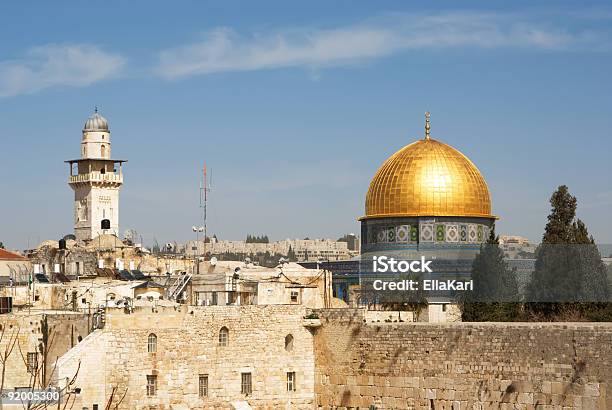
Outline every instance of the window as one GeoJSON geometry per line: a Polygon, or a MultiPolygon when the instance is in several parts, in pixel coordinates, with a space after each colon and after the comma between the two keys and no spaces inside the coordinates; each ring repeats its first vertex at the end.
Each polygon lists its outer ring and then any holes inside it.
{"type": "Polygon", "coordinates": [[[292,351],[293,349],[293,343],[294,339],[292,335],[290,334],[288,334],[285,338],[285,350],[288,351],[292,351]]]}
{"type": "Polygon", "coordinates": [[[105,145],[101,145],[101,157],[104,158],[105,158],[106,154],[106,147],[105,145]]]}
{"type": "Polygon", "coordinates": [[[204,397],[208,396],[208,375],[206,374],[200,374],[199,377],[199,397],[204,397]]]}
{"type": "Polygon", "coordinates": [[[442,304],[442,312],[446,312],[447,310],[447,304],[442,304]]]}
{"type": "Polygon", "coordinates": [[[37,362],[37,352],[28,352],[27,355],[27,369],[28,373],[34,374],[36,372],[38,363],[37,362]]]}
{"type": "Polygon", "coordinates": [[[157,349],[157,337],[155,334],[151,333],[150,335],[149,333],[147,347],[148,353],[156,353],[157,349]]]}
{"type": "Polygon", "coordinates": [[[295,372],[287,372],[287,391],[291,392],[296,390],[296,381],[295,372]]]}
{"type": "Polygon", "coordinates": [[[297,290],[292,290],[291,293],[291,303],[299,303],[299,291],[297,290]]]}
{"type": "Polygon", "coordinates": [[[226,327],[222,327],[219,332],[219,346],[227,346],[229,341],[229,331],[226,327]]]}
{"type": "Polygon", "coordinates": [[[241,373],[241,393],[246,395],[250,395],[252,392],[252,382],[251,373],[241,373]]]}
{"type": "Polygon", "coordinates": [[[92,409],[93,410],[98,410],[99,408],[98,404],[93,404],[92,409]]]}
{"type": "Polygon", "coordinates": [[[157,376],[155,375],[147,375],[147,396],[154,396],[156,395],[157,387],[157,376]]]}

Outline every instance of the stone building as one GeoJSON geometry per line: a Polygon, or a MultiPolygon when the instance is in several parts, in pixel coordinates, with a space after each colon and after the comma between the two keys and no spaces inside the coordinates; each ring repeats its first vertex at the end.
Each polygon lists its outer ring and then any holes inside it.
{"type": "Polygon", "coordinates": [[[18,280],[17,278],[26,277],[31,270],[31,263],[29,259],[19,254],[2,249],[0,249],[0,285],[8,285],[11,277],[13,281],[18,280]]]}
{"type": "Polygon", "coordinates": [[[82,131],[81,152],[80,159],[64,161],[70,165],[69,185],[74,191],[74,234],[78,240],[88,241],[103,233],[119,233],[119,191],[123,183],[122,164],[127,161],[111,159],[111,149],[110,132],[107,120],[99,114],[96,108],[93,115],[88,118],[82,131]],[[103,226],[102,220],[108,224],[103,226]]]}
{"type": "Polygon", "coordinates": [[[49,385],[57,385],[56,380],[52,380],[53,366],[57,358],[63,355],[75,346],[89,334],[91,322],[86,314],[75,312],[43,310],[29,312],[25,311],[14,313],[0,314],[0,370],[4,378],[4,390],[9,391],[19,389],[43,388],[49,385]]]}
{"type": "Polygon", "coordinates": [[[34,265],[38,265],[40,272],[48,276],[50,280],[54,282],[54,273],[62,273],[70,278],[98,276],[98,268],[112,268],[132,270],[136,269],[148,274],[161,274],[187,271],[191,269],[194,264],[193,259],[181,254],[153,254],[146,248],[128,243],[122,240],[115,235],[103,234],[86,243],[69,239],[65,240],[65,248],[60,248],[58,241],[46,240],[35,249],[25,252],[34,265]]]}
{"type": "Polygon", "coordinates": [[[78,346],[60,358],[55,379],[64,384],[80,368],[73,389],[81,389],[73,397],[76,408],[105,408],[115,390],[113,405],[123,397],[119,409],[230,409],[241,408],[292,409],[313,409],[315,384],[313,338],[304,306],[280,305],[252,306],[228,306],[161,308],[152,313],[150,309],[138,308],[128,315],[122,310],[112,310],[107,313],[105,327],[92,333],[78,346]]]}
{"type": "Polygon", "coordinates": [[[331,276],[329,272],[317,269],[307,269],[295,263],[284,263],[274,268],[267,268],[243,262],[215,261],[215,262],[200,262],[200,274],[191,275],[184,297],[189,304],[201,306],[224,305],[241,305],[258,304],[262,305],[283,304],[305,305],[311,308],[321,308],[331,305],[331,276]]]}
{"type": "Polygon", "coordinates": [[[349,250],[347,241],[337,241],[330,239],[289,239],[267,243],[248,243],[244,241],[238,241],[222,240],[218,241],[213,239],[211,242],[205,244],[204,241],[189,241],[186,246],[186,253],[192,257],[205,254],[214,255],[222,255],[226,253],[237,255],[252,255],[268,253],[272,255],[276,254],[286,256],[292,251],[298,261],[337,260],[346,260],[358,255],[359,251],[353,251],[349,250]]]}

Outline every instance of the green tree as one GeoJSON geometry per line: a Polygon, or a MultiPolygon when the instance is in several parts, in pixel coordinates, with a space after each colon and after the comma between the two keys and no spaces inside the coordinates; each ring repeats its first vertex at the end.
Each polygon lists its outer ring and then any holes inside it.
{"type": "Polygon", "coordinates": [[[519,302],[519,294],[515,270],[510,270],[504,259],[504,254],[499,245],[499,239],[495,233],[495,229],[493,225],[487,242],[481,246],[480,252],[475,258],[472,264],[471,278],[474,284],[474,291],[465,294],[460,300],[463,321],[515,321],[519,319],[521,312],[521,306],[519,302]]]}
{"type": "Polygon", "coordinates": [[[576,218],[577,199],[569,193],[567,186],[561,185],[553,194],[550,201],[551,210],[541,244],[536,252],[535,269],[527,289],[527,295],[529,302],[526,307],[528,311],[549,320],[563,319],[564,314],[578,315],[587,319],[600,320],[608,315],[611,309],[607,302],[610,290],[607,278],[606,268],[601,259],[600,253],[586,226],[581,220],[576,218]]]}
{"type": "Polygon", "coordinates": [[[5,249],[5,247],[3,243],[4,242],[0,242],[0,249],[5,249]]]}
{"type": "Polygon", "coordinates": [[[291,244],[290,246],[287,255],[287,259],[291,262],[297,262],[297,258],[294,249],[293,251],[291,244]]]}

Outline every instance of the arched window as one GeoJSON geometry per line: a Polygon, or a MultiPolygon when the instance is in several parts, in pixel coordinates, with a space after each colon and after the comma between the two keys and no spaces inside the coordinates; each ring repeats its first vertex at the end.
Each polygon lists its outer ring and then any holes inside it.
{"type": "Polygon", "coordinates": [[[227,327],[222,327],[219,332],[219,346],[227,346],[229,341],[229,331],[227,327]]]}
{"type": "Polygon", "coordinates": [[[290,334],[288,334],[285,338],[285,350],[289,352],[293,350],[293,345],[294,339],[292,335],[290,334]]]}
{"type": "Polygon", "coordinates": [[[104,158],[106,157],[106,147],[103,143],[103,145],[101,145],[101,157],[104,158]]]}
{"type": "Polygon", "coordinates": [[[148,353],[156,353],[157,349],[157,337],[155,334],[151,333],[148,337],[148,343],[147,345],[148,353]]]}

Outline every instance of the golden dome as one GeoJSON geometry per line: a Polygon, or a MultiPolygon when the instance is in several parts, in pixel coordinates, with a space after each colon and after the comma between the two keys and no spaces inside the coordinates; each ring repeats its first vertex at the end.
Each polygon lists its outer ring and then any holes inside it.
{"type": "Polygon", "coordinates": [[[450,146],[429,137],[429,119],[427,115],[426,137],[402,148],[385,161],[372,179],[367,193],[364,219],[385,217],[446,216],[495,218],[491,213],[491,202],[487,184],[477,167],[462,153],[450,146]]]}

